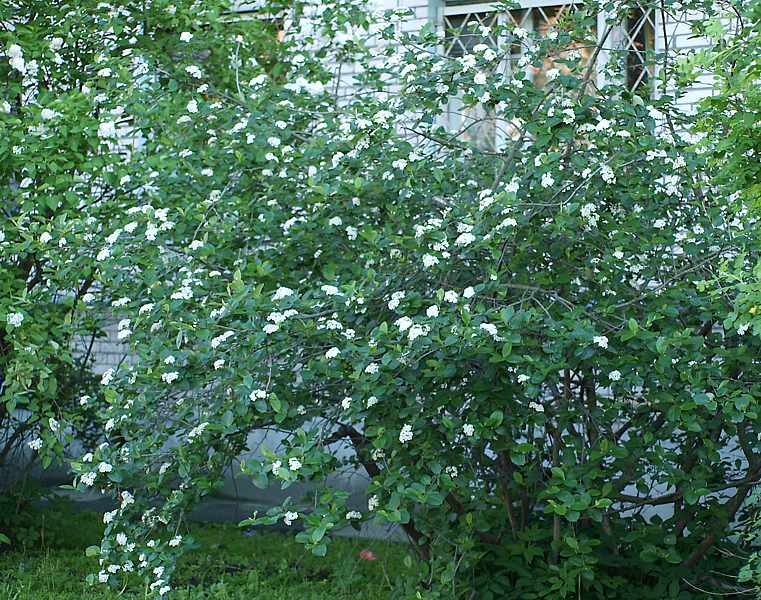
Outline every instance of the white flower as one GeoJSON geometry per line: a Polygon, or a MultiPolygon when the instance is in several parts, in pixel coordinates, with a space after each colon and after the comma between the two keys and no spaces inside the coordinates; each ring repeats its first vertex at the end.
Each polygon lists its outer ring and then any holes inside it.
{"type": "Polygon", "coordinates": [[[337,287],[330,285],[324,285],[320,287],[322,288],[321,289],[325,294],[330,296],[339,294],[339,290],[337,287]]]}
{"type": "Polygon", "coordinates": [[[153,310],[154,304],[150,303],[149,303],[140,307],[138,312],[140,316],[141,315],[142,315],[153,310]]]}
{"type": "Polygon", "coordinates": [[[371,363],[365,367],[364,372],[368,374],[374,374],[378,372],[379,368],[379,366],[375,363],[371,363]]]}
{"type": "Polygon", "coordinates": [[[477,85],[482,85],[486,84],[487,80],[487,75],[483,72],[478,72],[474,77],[474,83],[477,85]]]}
{"type": "Polygon", "coordinates": [[[289,526],[293,523],[292,522],[298,519],[298,513],[293,511],[289,511],[284,514],[283,520],[285,525],[289,526]]]}
{"type": "Polygon", "coordinates": [[[48,421],[51,431],[55,433],[59,431],[60,427],[60,426],[59,422],[55,419],[51,417],[48,421]]]}
{"type": "Polygon", "coordinates": [[[48,232],[43,232],[40,237],[39,240],[42,244],[46,244],[50,242],[52,239],[52,235],[48,232]]]}
{"type": "Polygon", "coordinates": [[[94,483],[96,479],[97,475],[95,472],[84,473],[80,478],[80,481],[87,487],[91,487],[94,483]]]}
{"type": "Polygon", "coordinates": [[[269,335],[270,334],[277,332],[279,330],[279,326],[277,324],[271,323],[266,325],[265,325],[263,329],[264,333],[269,335]]]}
{"type": "Polygon", "coordinates": [[[272,297],[272,301],[277,301],[287,297],[293,295],[294,291],[286,287],[279,287],[276,291],[272,297]]]}
{"type": "Polygon", "coordinates": [[[233,331],[228,330],[219,336],[216,337],[211,340],[210,344],[213,349],[215,349],[223,343],[229,338],[235,335],[233,331]]]}
{"type": "Polygon", "coordinates": [[[189,32],[185,31],[180,34],[180,41],[187,43],[191,41],[193,37],[193,35],[189,32]]]}
{"type": "Polygon", "coordinates": [[[178,535],[174,537],[167,543],[171,547],[178,547],[182,540],[183,539],[181,535],[178,535]]]}
{"type": "Polygon", "coordinates": [[[119,299],[112,302],[111,305],[113,307],[119,307],[126,306],[130,301],[129,297],[124,297],[119,299]]]}
{"type": "Polygon", "coordinates": [[[524,383],[530,380],[530,376],[525,374],[519,374],[517,378],[518,383],[524,383]]]}
{"type": "Polygon", "coordinates": [[[372,495],[368,500],[368,509],[369,511],[373,511],[377,509],[380,503],[379,499],[377,495],[372,495]]]}
{"type": "Polygon", "coordinates": [[[468,437],[472,437],[475,433],[475,427],[471,424],[467,423],[465,424],[464,424],[462,428],[464,435],[468,437]]]}
{"type": "Polygon", "coordinates": [[[439,307],[436,305],[431,305],[426,311],[426,315],[431,318],[435,318],[439,316],[439,307]]]}
{"type": "Polygon", "coordinates": [[[480,329],[486,332],[493,337],[497,337],[498,332],[497,328],[494,324],[488,323],[484,323],[480,324],[480,329]]]}
{"type": "Polygon", "coordinates": [[[24,319],[24,314],[17,312],[13,313],[9,313],[6,318],[8,324],[13,327],[20,327],[24,319]]]}
{"type": "Polygon", "coordinates": [[[190,300],[193,296],[193,290],[184,284],[180,289],[173,293],[170,297],[173,300],[190,300]]]}
{"type": "Polygon", "coordinates": [[[529,403],[529,407],[537,412],[541,412],[542,413],[544,412],[544,408],[542,404],[533,401],[529,403]]]}
{"type": "Polygon", "coordinates": [[[474,288],[469,286],[463,291],[463,294],[464,298],[469,299],[475,295],[475,290],[474,288]]]}
{"type": "Polygon", "coordinates": [[[51,50],[55,51],[60,50],[63,46],[64,41],[62,38],[58,37],[53,37],[50,42],[50,46],[51,50]]]}
{"type": "Polygon", "coordinates": [[[400,443],[405,444],[413,439],[413,431],[411,425],[407,424],[402,427],[399,435],[399,439],[400,443]]]}
{"type": "Polygon", "coordinates": [[[23,51],[21,47],[16,44],[11,44],[5,54],[10,58],[9,62],[12,68],[22,73],[26,73],[26,65],[23,56],[23,51]]]}
{"type": "Polygon", "coordinates": [[[191,76],[199,79],[202,77],[202,73],[200,69],[196,66],[192,65],[187,67],[186,66],[185,71],[191,76]]]}
{"type": "Polygon", "coordinates": [[[281,141],[279,138],[272,136],[274,137],[270,137],[267,139],[267,143],[271,146],[275,148],[279,147],[281,145],[281,141]]]}
{"type": "Polygon", "coordinates": [[[112,465],[106,462],[100,462],[97,467],[98,471],[101,473],[107,473],[112,471],[113,469],[112,465]]]}
{"type": "Polygon", "coordinates": [[[121,507],[124,508],[135,502],[134,496],[128,491],[121,491],[121,507]]]}
{"type": "Polygon", "coordinates": [[[399,328],[400,332],[404,333],[408,329],[413,325],[413,320],[408,317],[404,316],[396,320],[394,324],[399,328]]]}
{"type": "Polygon", "coordinates": [[[425,254],[422,259],[423,264],[425,268],[429,268],[438,264],[440,260],[436,256],[425,254]]]}
{"type": "Polygon", "coordinates": [[[293,471],[298,471],[302,466],[302,464],[299,459],[295,458],[290,458],[288,461],[288,465],[290,470],[293,471]]]}
{"type": "Polygon", "coordinates": [[[367,399],[366,404],[366,408],[370,408],[378,404],[379,400],[374,394],[367,399]]]}
{"type": "Polygon", "coordinates": [[[101,385],[108,385],[112,380],[115,372],[114,369],[108,369],[102,374],[101,379],[101,385]]]}
{"type": "Polygon", "coordinates": [[[455,241],[455,245],[460,246],[468,246],[476,240],[475,236],[469,232],[465,232],[459,235],[455,241]]]}
{"type": "Polygon", "coordinates": [[[189,113],[194,114],[198,112],[198,105],[196,100],[190,100],[187,104],[186,108],[189,113]]]}
{"type": "Polygon", "coordinates": [[[358,233],[358,232],[357,228],[351,226],[347,226],[345,230],[348,238],[351,240],[356,240],[358,233]]]}
{"type": "Polygon", "coordinates": [[[458,476],[459,472],[456,466],[448,466],[446,467],[445,468],[445,472],[450,478],[454,479],[458,476]]]}
{"type": "Polygon", "coordinates": [[[163,381],[168,384],[170,384],[177,380],[179,376],[178,372],[174,371],[174,372],[163,373],[161,376],[162,381],[163,381]]]}
{"type": "Polygon", "coordinates": [[[205,430],[208,425],[208,422],[203,422],[189,431],[187,437],[188,441],[191,441],[202,434],[205,430]]]}
{"type": "Polygon", "coordinates": [[[605,336],[596,336],[594,337],[593,338],[593,343],[604,349],[608,349],[608,338],[605,336]]]}
{"type": "Polygon", "coordinates": [[[410,342],[412,342],[419,337],[428,335],[430,332],[430,327],[427,325],[422,325],[414,324],[409,330],[408,337],[410,342]]]}
{"type": "Polygon", "coordinates": [[[458,296],[457,292],[453,290],[450,290],[445,292],[444,297],[444,301],[446,302],[453,303],[453,304],[458,302],[458,296]]]}
{"type": "Polygon", "coordinates": [[[51,120],[60,114],[53,110],[48,108],[45,108],[41,110],[40,116],[42,120],[51,120]]]}
{"type": "Polygon", "coordinates": [[[555,180],[551,173],[545,173],[542,175],[541,182],[541,186],[544,188],[549,188],[553,186],[555,182],[555,180]]]}
{"type": "Polygon", "coordinates": [[[340,350],[336,347],[331,347],[325,354],[325,358],[329,360],[334,358],[338,356],[340,354],[340,350]]]}
{"type": "Polygon", "coordinates": [[[261,389],[257,389],[252,391],[249,395],[249,400],[254,401],[258,399],[265,399],[267,395],[266,391],[261,389]]]}
{"type": "Polygon", "coordinates": [[[40,438],[35,438],[31,440],[30,440],[27,445],[31,449],[36,451],[41,449],[43,445],[43,440],[40,438]]]}
{"type": "Polygon", "coordinates": [[[93,461],[94,455],[90,452],[89,452],[82,456],[82,461],[86,463],[89,463],[93,461]]]}
{"type": "Polygon", "coordinates": [[[603,165],[600,170],[601,178],[607,183],[614,183],[616,179],[615,175],[611,168],[607,165],[603,165]]]}
{"type": "Polygon", "coordinates": [[[344,397],[342,401],[341,400],[341,405],[344,410],[348,410],[350,408],[352,399],[350,398],[352,397],[344,397]]]}
{"type": "Polygon", "coordinates": [[[621,378],[621,374],[618,370],[614,370],[609,373],[609,379],[614,382],[619,381],[621,378]]]}
{"type": "Polygon", "coordinates": [[[388,303],[388,308],[391,310],[395,310],[399,306],[400,302],[405,296],[405,291],[398,291],[391,294],[391,299],[388,303]]]}
{"type": "Polygon", "coordinates": [[[216,371],[217,370],[223,367],[225,363],[225,359],[218,359],[213,363],[213,367],[216,371]]]}
{"type": "Polygon", "coordinates": [[[360,512],[355,510],[353,510],[346,513],[345,518],[348,520],[357,519],[361,519],[362,516],[360,512]]]}
{"type": "Polygon", "coordinates": [[[116,535],[116,540],[117,544],[123,546],[127,544],[128,539],[126,535],[122,532],[121,532],[116,535]]]}

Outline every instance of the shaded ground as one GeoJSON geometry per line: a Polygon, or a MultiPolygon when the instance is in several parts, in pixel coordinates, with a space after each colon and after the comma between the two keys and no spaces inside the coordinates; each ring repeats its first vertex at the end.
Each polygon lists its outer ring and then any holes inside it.
{"type": "MultiPolygon", "coordinates": [[[[261,600],[338,600],[359,598],[373,600],[393,598],[397,579],[410,571],[403,564],[408,549],[402,544],[356,539],[337,539],[330,545],[327,558],[313,557],[289,535],[277,532],[244,532],[232,524],[193,524],[190,533],[200,546],[182,560],[174,586],[178,593],[173,597],[188,600],[212,599],[261,600]],[[378,560],[368,561],[358,558],[363,549],[371,549],[378,560]]],[[[42,532],[35,543],[24,551],[0,553],[0,599],[5,600],[108,600],[119,598],[143,598],[142,585],[136,579],[130,590],[121,595],[102,586],[90,587],[83,581],[87,574],[97,570],[97,559],[84,557],[84,548],[98,542],[100,533],[99,513],[44,512],[39,521],[42,532]]]]}

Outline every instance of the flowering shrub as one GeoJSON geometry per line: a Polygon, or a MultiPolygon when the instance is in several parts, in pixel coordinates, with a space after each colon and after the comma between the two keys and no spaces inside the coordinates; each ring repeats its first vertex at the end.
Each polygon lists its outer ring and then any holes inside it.
{"type": "MultiPolygon", "coordinates": [[[[584,2],[544,36],[501,24],[463,56],[442,55],[440,34],[427,27],[416,36],[405,32],[403,13],[372,14],[361,1],[271,3],[252,19],[235,19],[216,6],[185,3],[116,4],[109,21],[134,62],[122,68],[96,56],[93,69],[109,69],[114,83],[102,92],[99,133],[109,139],[118,133],[108,111],[115,111],[139,142],[111,168],[131,204],[99,221],[95,302],[118,315],[120,336],[135,353],[132,362],[102,375],[102,434],[108,439],[74,462],[79,488],[105,488],[120,501],[105,517],[106,538],[90,551],[102,560],[94,580],[116,586],[122,573],[138,570],[154,596],[169,594],[175,556],[193,541],[182,534],[183,515],[220,485],[225,468],[246,449],[252,430],[276,431],[279,439],[241,467],[258,486],[312,482],[312,491],[243,523],[301,525],[297,538],[316,555],[325,555],[335,529],[373,519],[400,525],[421,562],[421,581],[409,582],[408,597],[628,598],[635,582],[642,598],[691,597],[693,586],[719,586],[705,575],[706,558],[728,535],[760,470],[755,372],[758,337],[722,325],[733,301],[704,289],[722,260],[757,253],[757,230],[741,204],[710,188],[713,165],[691,135],[694,117],[679,112],[665,85],[656,100],[628,90],[620,73],[624,58],[610,52],[605,81],[595,73],[600,46],[588,38],[601,10],[610,11],[604,27],[613,29],[633,7],[584,2]],[[446,104],[455,96],[496,134],[480,140],[442,126],[446,104]],[[328,477],[350,465],[369,475],[367,506],[357,507],[328,477]],[[342,65],[353,66],[351,85],[341,84],[342,65]]],[[[713,10],[710,4],[665,1],[664,10],[713,10]]],[[[668,74],[674,66],[662,55],[658,66],[668,74]]]]}

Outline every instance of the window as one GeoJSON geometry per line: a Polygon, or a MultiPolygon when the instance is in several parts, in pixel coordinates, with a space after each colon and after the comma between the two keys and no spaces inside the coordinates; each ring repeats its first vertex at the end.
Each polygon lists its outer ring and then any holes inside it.
{"type": "MultiPolygon", "coordinates": [[[[450,14],[444,13],[445,36],[444,41],[444,51],[447,56],[459,58],[471,53],[478,44],[496,46],[498,41],[494,35],[494,28],[497,24],[499,15],[495,12],[462,12],[458,11],[450,14]]],[[[447,106],[447,128],[451,131],[460,133],[459,137],[464,142],[473,144],[481,150],[494,151],[497,140],[496,121],[492,113],[481,104],[465,106],[461,97],[451,97],[447,106]]]]}
{"type": "Polygon", "coordinates": [[[651,90],[651,83],[653,78],[654,64],[653,56],[655,45],[655,13],[653,8],[644,8],[638,4],[636,8],[632,9],[627,17],[625,26],[620,29],[623,37],[623,48],[625,55],[626,83],[628,88],[634,92],[649,95],[651,90]]]}
{"type": "MultiPolygon", "coordinates": [[[[470,52],[477,44],[497,45],[498,41],[493,27],[498,24],[510,24],[541,36],[563,27],[563,21],[575,8],[574,3],[559,3],[555,0],[520,0],[526,8],[497,12],[493,4],[464,0],[450,1],[443,4],[441,24],[445,32],[443,50],[447,56],[458,58],[470,52]]],[[[655,10],[637,3],[625,20],[606,41],[610,55],[623,65],[617,70],[629,89],[644,96],[651,93],[654,72],[653,57],[655,46],[655,10]]],[[[452,98],[448,106],[447,125],[451,131],[462,131],[460,139],[474,144],[481,149],[492,150],[499,146],[501,141],[511,137],[515,130],[512,124],[499,122],[482,106],[464,107],[460,98],[452,98]]],[[[590,62],[603,27],[592,26],[587,40],[579,41],[576,48],[582,64],[590,62]]],[[[540,67],[533,66],[529,74],[534,84],[541,87],[547,83],[547,72],[556,67],[562,72],[567,68],[548,57],[540,67]]],[[[518,39],[513,41],[509,61],[498,67],[508,73],[523,54],[525,48],[518,39]]]]}

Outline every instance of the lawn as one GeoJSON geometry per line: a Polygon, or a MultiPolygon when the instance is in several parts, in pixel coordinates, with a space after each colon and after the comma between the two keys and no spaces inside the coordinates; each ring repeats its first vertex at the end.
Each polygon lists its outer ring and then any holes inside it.
{"type": "MultiPolygon", "coordinates": [[[[192,524],[189,530],[200,546],[183,558],[174,585],[176,591],[175,598],[187,600],[213,599],[280,600],[336,600],[360,597],[364,600],[390,599],[398,577],[403,574],[406,549],[402,544],[341,538],[331,543],[327,557],[321,558],[309,554],[289,535],[276,532],[255,532],[249,536],[233,524],[192,524]],[[362,560],[358,553],[369,548],[377,559],[372,561],[362,560]]],[[[45,513],[40,539],[32,549],[0,553],[0,600],[108,600],[118,598],[144,598],[142,589],[129,589],[123,594],[103,586],[89,587],[84,580],[87,574],[97,570],[97,559],[85,557],[84,551],[87,546],[98,542],[100,532],[99,515],[91,513],[45,513]]]]}

